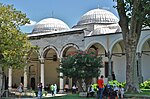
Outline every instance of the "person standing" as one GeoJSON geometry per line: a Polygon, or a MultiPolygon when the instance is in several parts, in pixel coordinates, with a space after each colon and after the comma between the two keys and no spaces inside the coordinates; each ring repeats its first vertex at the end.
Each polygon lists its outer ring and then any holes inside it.
{"type": "Polygon", "coordinates": [[[50,87],[52,96],[54,95],[54,86],[53,83],[50,87]]]}
{"type": "Polygon", "coordinates": [[[103,80],[104,76],[102,74],[100,78],[99,78],[97,83],[98,83],[99,92],[97,93],[99,93],[97,97],[99,98],[97,99],[102,99],[103,95],[104,87],[104,78],[103,80]]]}
{"type": "Polygon", "coordinates": [[[41,99],[42,97],[42,87],[43,89],[42,83],[39,83],[38,86],[38,98],[41,99]]]}
{"type": "Polygon", "coordinates": [[[116,80],[115,74],[116,73],[112,72],[112,80],[116,80]]]}
{"type": "Polygon", "coordinates": [[[54,95],[58,94],[57,93],[57,86],[58,85],[54,84],[54,95]]]}
{"type": "Polygon", "coordinates": [[[19,99],[20,99],[21,96],[23,91],[23,84],[21,82],[17,89],[19,93],[19,99]]]}

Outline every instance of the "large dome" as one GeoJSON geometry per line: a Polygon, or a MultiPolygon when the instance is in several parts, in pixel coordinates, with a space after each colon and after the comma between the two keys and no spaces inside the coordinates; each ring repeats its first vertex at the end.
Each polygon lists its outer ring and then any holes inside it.
{"type": "Polygon", "coordinates": [[[99,9],[94,9],[89,11],[82,16],[80,20],[77,24],[77,25],[81,25],[93,23],[118,23],[119,19],[112,13],[111,12],[104,9],[101,9],[97,8],[99,9]]]}
{"type": "Polygon", "coordinates": [[[66,24],[62,21],[58,19],[52,18],[47,18],[45,19],[44,19],[37,23],[34,28],[32,32],[33,33],[49,32],[58,31],[64,30],[68,30],[69,28],[67,24],[66,24]]]}

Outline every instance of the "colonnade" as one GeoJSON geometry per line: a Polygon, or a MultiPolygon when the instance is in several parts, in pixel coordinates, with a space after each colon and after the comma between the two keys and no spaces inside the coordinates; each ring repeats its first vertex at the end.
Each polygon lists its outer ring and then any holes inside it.
{"type": "MultiPolygon", "coordinates": [[[[45,86],[44,79],[44,58],[40,58],[40,68],[41,70],[40,74],[41,72],[40,76],[41,74],[41,78],[40,82],[41,82],[43,86],[45,86]]],[[[13,84],[12,79],[12,68],[10,65],[8,72],[8,77],[9,75],[8,79],[9,77],[8,82],[8,88],[10,92],[12,88],[12,82],[13,84]]],[[[27,66],[25,66],[24,69],[24,90],[27,90],[28,83],[28,79],[27,66]]],[[[59,79],[60,85],[59,83],[60,87],[60,92],[63,92],[64,86],[63,82],[64,82],[63,78],[61,78],[59,79]]],[[[64,74],[62,73],[58,74],[61,76],[64,74]]]]}
{"type": "MultiPolygon", "coordinates": [[[[138,72],[137,70],[137,75],[139,79],[140,83],[141,81],[142,83],[143,79],[141,68],[141,58],[142,54],[141,53],[137,53],[137,62],[138,60],[137,64],[138,62],[137,66],[138,70],[137,68],[138,72]]],[[[45,86],[44,81],[44,58],[40,58],[39,61],[40,59],[40,65],[41,73],[40,71],[41,75],[40,73],[41,77],[40,81],[43,85],[44,86],[45,86]]],[[[112,58],[112,54],[110,53],[108,53],[107,58],[108,56],[109,69],[108,76],[108,80],[111,80],[112,79],[111,75],[112,71],[111,64],[112,58]]],[[[26,65],[24,68],[24,90],[27,90],[28,83],[28,79],[26,78],[28,78],[27,67],[26,65]]],[[[8,89],[11,90],[12,88],[12,68],[10,65],[8,72],[9,77],[8,82],[8,89]]],[[[63,92],[64,86],[64,82],[63,78],[59,78],[59,86],[60,92],[63,92]]],[[[63,73],[60,73],[59,76],[63,76],[63,73]]],[[[59,67],[61,68],[61,64],[59,67]]],[[[93,81],[96,82],[96,80],[93,81]]],[[[61,60],[60,61],[61,63],[61,60]]]]}

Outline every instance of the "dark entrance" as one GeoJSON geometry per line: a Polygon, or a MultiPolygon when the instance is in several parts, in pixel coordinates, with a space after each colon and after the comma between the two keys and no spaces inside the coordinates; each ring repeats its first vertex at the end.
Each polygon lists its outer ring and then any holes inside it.
{"type": "Polygon", "coordinates": [[[21,79],[21,83],[24,84],[24,77],[22,75],[21,79]]]}
{"type": "Polygon", "coordinates": [[[31,86],[32,90],[35,90],[35,78],[33,76],[31,79],[31,86]]]}
{"type": "MultiPolygon", "coordinates": [[[[105,77],[107,78],[109,75],[109,66],[108,62],[105,62],[105,77]]],[[[113,72],[113,62],[111,62],[111,72],[113,72]]]]}

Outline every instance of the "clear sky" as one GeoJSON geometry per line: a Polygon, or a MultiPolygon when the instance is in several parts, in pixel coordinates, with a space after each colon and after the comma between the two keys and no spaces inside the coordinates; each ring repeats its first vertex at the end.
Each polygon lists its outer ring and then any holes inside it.
{"type": "Polygon", "coordinates": [[[49,18],[52,17],[60,19],[65,22],[65,23],[69,25],[70,28],[75,25],[79,21],[81,16],[90,10],[94,9],[100,7],[98,8],[103,8],[108,10],[115,14],[117,17],[117,12],[115,8],[112,7],[115,5],[115,1],[114,3],[113,0],[0,0],[0,3],[7,4],[13,4],[16,9],[21,11],[24,13],[26,13],[27,17],[31,20],[31,24],[29,25],[27,25],[21,28],[23,32],[31,32],[35,24],[41,20],[45,18],[49,18]]]}

